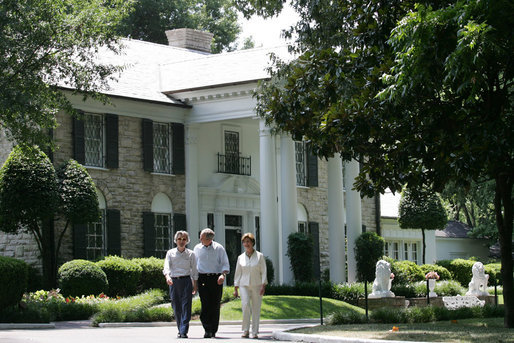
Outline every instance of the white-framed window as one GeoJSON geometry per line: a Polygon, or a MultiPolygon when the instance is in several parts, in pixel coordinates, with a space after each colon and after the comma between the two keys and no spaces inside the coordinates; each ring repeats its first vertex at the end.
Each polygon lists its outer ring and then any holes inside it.
{"type": "Polygon", "coordinates": [[[386,240],[384,247],[384,255],[388,256],[397,260],[406,260],[418,263],[419,253],[419,242],[414,241],[398,240],[386,240]]]}
{"type": "Polygon", "coordinates": [[[299,203],[297,203],[297,212],[298,228],[298,232],[304,233],[305,234],[309,234],[308,219],[307,211],[303,205],[299,203]]]}
{"type": "Polygon", "coordinates": [[[85,165],[96,167],[104,167],[105,163],[105,142],[104,144],[105,133],[104,116],[100,114],[85,113],[84,116],[84,138],[85,160],[85,165]]]}
{"type": "Polygon", "coordinates": [[[173,237],[171,215],[167,213],[155,213],[154,218],[155,240],[155,248],[156,256],[163,258],[166,256],[166,252],[172,247],[173,237]]]}
{"type": "Polygon", "coordinates": [[[153,171],[157,173],[172,174],[172,131],[170,123],[161,123],[153,122],[153,152],[154,160],[153,171]]]}
{"type": "Polygon", "coordinates": [[[307,152],[306,143],[303,141],[295,141],[295,152],[296,170],[297,186],[307,186],[307,152]]]}
{"type": "Polygon", "coordinates": [[[102,193],[98,189],[96,190],[101,216],[98,221],[87,224],[86,235],[86,260],[98,260],[105,256],[106,256],[107,247],[106,236],[106,203],[102,193]]]}

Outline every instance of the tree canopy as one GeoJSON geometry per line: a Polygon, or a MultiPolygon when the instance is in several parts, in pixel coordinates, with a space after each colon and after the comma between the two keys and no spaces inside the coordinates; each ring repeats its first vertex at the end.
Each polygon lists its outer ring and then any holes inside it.
{"type": "Polygon", "coordinates": [[[47,156],[37,147],[19,146],[15,147],[0,170],[0,229],[5,232],[16,233],[23,231],[31,233],[35,239],[43,261],[43,275],[48,287],[55,286],[57,267],[57,260],[62,239],[70,223],[97,221],[100,217],[98,200],[94,183],[84,167],[72,160],[65,163],[56,170],[47,156]],[[54,221],[59,215],[67,222],[59,233],[58,240],[54,239],[54,221]]]}
{"type": "MultiPolygon", "coordinates": [[[[275,129],[290,132],[296,139],[301,137],[312,142],[313,149],[319,156],[330,157],[339,153],[344,160],[357,159],[363,165],[354,186],[363,194],[370,196],[389,188],[395,193],[406,186],[412,189],[423,186],[439,191],[450,181],[466,186],[472,180],[495,180],[495,211],[502,256],[506,326],[514,328],[514,305],[512,249],[514,162],[514,88],[513,84],[514,66],[512,55],[514,48],[514,2],[507,0],[402,1],[362,0],[323,1],[309,2],[294,0],[290,2],[300,15],[300,21],[289,31],[296,34],[297,39],[293,48],[299,56],[289,64],[279,61],[271,71],[271,80],[262,84],[257,96],[257,112],[275,129]]],[[[248,6],[259,14],[271,15],[281,9],[282,0],[265,2],[251,1],[248,6]]]]}
{"type": "Polygon", "coordinates": [[[118,29],[118,33],[123,36],[161,44],[169,44],[164,31],[181,28],[191,28],[210,32],[214,34],[212,46],[212,52],[216,53],[235,49],[234,43],[241,29],[237,22],[238,16],[232,0],[182,0],[178,1],[162,0],[133,0],[133,9],[128,17],[124,19],[118,29]]]}
{"type": "Polygon", "coordinates": [[[447,222],[446,212],[438,195],[432,192],[425,190],[424,191],[405,189],[402,193],[399,205],[398,221],[399,225],[402,229],[421,229],[422,233],[422,263],[426,264],[426,249],[425,230],[429,230],[444,229],[447,222]]]}
{"type": "Polygon", "coordinates": [[[114,51],[118,51],[116,26],[128,13],[130,2],[122,0],[110,0],[107,7],[104,0],[29,0],[23,1],[5,0],[0,2],[0,90],[0,126],[7,131],[8,136],[20,144],[40,143],[48,140],[46,129],[55,127],[55,114],[58,109],[64,109],[71,113],[73,109],[59,88],[61,86],[73,89],[77,92],[98,96],[96,92],[118,68],[111,66],[98,64],[95,59],[95,54],[99,48],[106,47],[114,51]]]}

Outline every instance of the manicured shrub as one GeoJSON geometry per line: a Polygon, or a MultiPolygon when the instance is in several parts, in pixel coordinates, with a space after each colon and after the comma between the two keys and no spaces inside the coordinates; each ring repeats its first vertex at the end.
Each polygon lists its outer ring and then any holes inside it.
{"type": "Polygon", "coordinates": [[[436,272],[439,276],[439,281],[450,280],[452,280],[452,276],[449,270],[446,268],[442,266],[434,264],[425,264],[420,266],[421,269],[424,275],[432,271],[436,272]]]}
{"type": "MultiPolygon", "coordinates": [[[[285,285],[268,285],[266,288],[266,295],[287,295],[310,296],[319,296],[319,282],[314,282],[297,282],[292,285],[283,284],[285,285]]],[[[329,282],[322,282],[322,297],[332,298],[332,284],[329,282]]]]}
{"type": "Polygon", "coordinates": [[[417,293],[417,290],[413,283],[393,283],[391,289],[391,290],[395,295],[396,296],[403,296],[407,298],[412,298],[422,296],[424,296],[424,294],[420,295],[417,293]]]}
{"type": "Polygon", "coordinates": [[[451,262],[447,268],[451,273],[454,280],[458,281],[463,287],[468,287],[470,281],[472,277],[472,267],[476,261],[460,259],[456,259],[451,262]]]}
{"type": "Polygon", "coordinates": [[[357,270],[357,277],[359,281],[374,282],[375,276],[376,264],[381,258],[384,247],[384,239],[376,234],[375,232],[364,232],[355,240],[355,254],[357,270]]]}
{"type": "Polygon", "coordinates": [[[139,293],[149,289],[161,289],[167,292],[169,288],[166,282],[163,274],[163,270],[164,260],[153,257],[147,258],[135,258],[131,260],[142,268],[141,277],[137,288],[139,293]]]}
{"type": "Polygon", "coordinates": [[[103,259],[95,263],[106,273],[109,286],[108,289],[108,295],[112,297],[119,296],[129,296],[137,294],[137,288],[142,272],[142,268],[134,262],[117,256],[108,256],[103,259]]]}
{"type": "Polygon", "coordinates": [[[287,254],[290,260],[292,270],[296,281],[311,281],[313,278],[313,243],[311,237],[305,234],[298,232],[288,235],[287,254]]]}
{"type": "Polygon", "coordinates": [[[8,257],[0,256],[0,274],[2,278],[2,282],[0,282],[0,308],[5,308],[17,305],[18,304],[27,288],[28,280],[28,265],[23,261],[8,257]]]}
{"type": "Polygon", "coordinates": [[[61,293],[64,297],[71,296],[75,297],[78,296],[98,295],[107,291],[108,287],[107,275],[100,267],[93,262],[81,259],[77,259],[65,263],[58,269],[58,282],[61,293]]]}
{"type": "Polygon", "coordinates": [[[343,310],[331,313],[327,317],[327,325],[357,324],[367,323],[367,319],[365,315],[356,311],[353,311],[345,309],[343,310]]]}
{"type": "MultiPolygon", "coordinates": [[[[358,299],[364,297],[364,283],[346,283],[342,284],[334,284],[332,287],[332,298],[346,302],[355,305],[358,303],[358,299]]],[[[371,287],[368,287],[368,292],[371,292],[371,287]]]]}
{"type": "Polygon", "coordinates": [[[492,263],[484,265],[485,273],[489,275],[489,281],[488,285],[490,286],[494,286],[495,280],[497,285],[502,285],[503,283],[501,273],[501,263],[492,263]]]}
{"type": "Polygon", "coordinates": [[[395,276],[392,285],[403,284],[407,284],[415,282],[425,280],[425,275],[420,267],[415,263],[411,261],[398,261],[388,258],[385,259],[391,263],[391,271],[395,276]]]}

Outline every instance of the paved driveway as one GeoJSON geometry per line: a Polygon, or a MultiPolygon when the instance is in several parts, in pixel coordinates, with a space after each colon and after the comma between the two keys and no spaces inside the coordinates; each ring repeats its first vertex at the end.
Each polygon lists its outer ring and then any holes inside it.
{"type": "Polygon", "coordinates": [[[310,325],[315,325],[311,323],[291,322],[261,322],[259,340],[241,338],[241,324],[225,323],[221,325],[215,339],[203,339],[204,332],[201,325],[191,324],[188,339],[177,339],[177,330],[175,324],[167,323],[152,323],[141,326],[127,326],[113,327],[109,326],[97,328],[90,327],[88,321],[78,321],[76,322],[55,322],[55,328],[37,329],[8,329],[0,330],[0,343],[7,343],[113,343],[129,343],[196,342],[224,342],[229,341],[235,343],[264,342],[277,342],[272,337],[273,332],[285,330],[295,327],[310,325]]]}

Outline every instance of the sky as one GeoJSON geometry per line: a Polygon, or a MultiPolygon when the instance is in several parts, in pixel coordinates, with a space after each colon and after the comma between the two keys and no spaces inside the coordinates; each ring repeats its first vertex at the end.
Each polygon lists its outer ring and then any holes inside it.
{"type": "Polygon", "coordinates": [[[246,20],[241,16],[239,20],[243,29],[241,34],[240,45],[242,47],[242,41],[251,35],[255,43],[255,47],[267,47],[281,45],[285,44],[286,41],[280,35],[282,30],[289,27],[297,21],[297,15],[291,7],[285,7],[282,11],[279,16],[269,19],[264,19],[254,15],[250,20],[246,20]]]}

